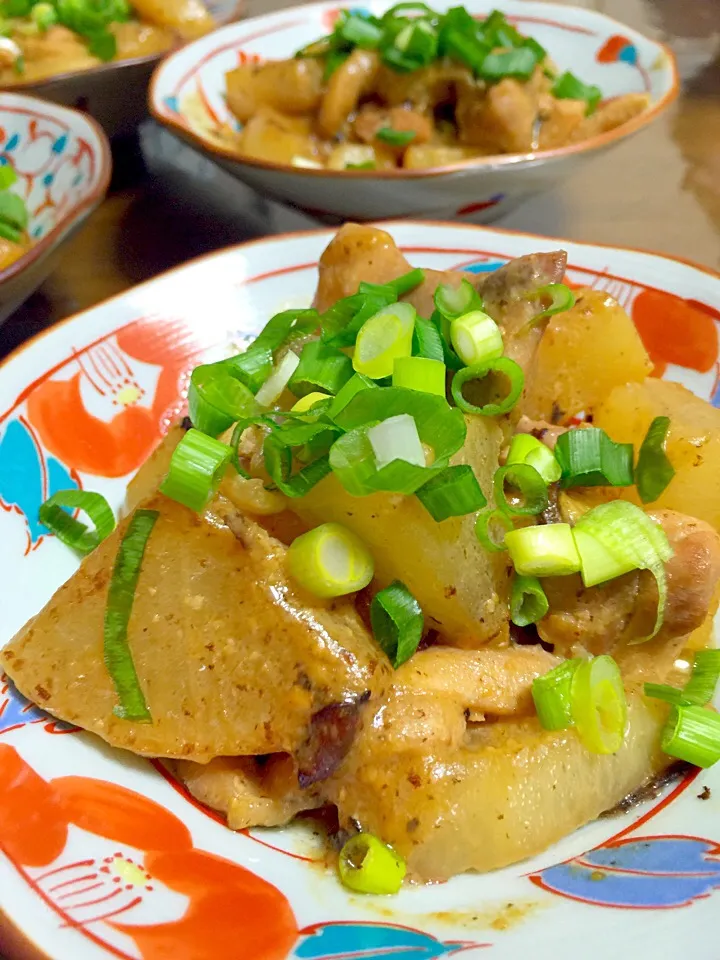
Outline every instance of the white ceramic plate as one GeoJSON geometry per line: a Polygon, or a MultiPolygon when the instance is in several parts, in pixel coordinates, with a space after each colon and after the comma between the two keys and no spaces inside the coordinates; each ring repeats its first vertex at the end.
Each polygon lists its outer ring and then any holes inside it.
{"type": "MultiPolygon", "coordinates": [[[[330,31],[343,5],[331,1],[286,9],[228,26],[173,53],[155,70],[149,94],[150,110],[157,120],[221,164],[228,172],[264,193],[318,215],[332,214],[347,219],[370,219],[417,215],[464,216],[488,220],[505,213],[525,198],[566,177],[579,162],[646,125],[674,100],[679,86],[674,58],[669,48],[591,9],[521,0],[467,0],[466,8],[480,18],[498,6],[519,29],[540,41],[561,70],[572,70],[585,81],[599,85],[606,99],[629,93],[649,93],[650,106],[632,121],[616,129],[574,145],[533,154],[493,156],[424,170],[354,171],[313,170],[240,157],[222,132],[239,128],[225,104],[225,73],[241,63],[291,57],[295,51],[330,31]]],[[[379,15],[392,6],[392,0],[371,0],[364,7],[379,15]]],[[[438,0],[433,7],[442,11],[453,5],[454,0],[438,0]]]]}
{"type": "MultiPolygon", "coordinates": [[[[449,956],[591,960],[691,956],[695,960],[715,960],[720,870],[720,769],[687,777],[630,814],[592,823],[535,859],[488,875],[462,876],[440,886],[405,889],[395,898],[349,896],[322,861],[316,838],[299,828],[234,834],[146,761],[111,749],[98,739],[55,722],[0,684],[0,913],[0,946],[9,960],[287,960],[428,960],[449,956]],[[697,799],[704,784],[711,788],[710,800],[697,799]]],[[[183,408],[181,397],[188,369],[256,331],[275,311],[309,302],[316,282],[316,262],[331,234],[320,232],[264,240],[210,255],[72,318],[20,349],[0,368],[0,580],[2,592],[1,646],[78,566],[74,556],[39,527],[36,510],[49,493],[73,485],[99,490],[118,508],[129,479],[183,408]]],[[[707,400],[718,402],[717,321],[720,317],[720,277],[701,268],[647,253],[568,243],[570,280],[608,290],[643,324],[655,362],[707,400]],[[654,338],[647,317],[660,329],[681,316],[677,337],[654,338]],[[704,351],[691,356],[685,346],[690,339],[706,344],[704,351]],[[689,325],[704,335],[686,338],[689,325]]],[[[419,266],[492,270],[511,256],[558,247],[556,241],[526,235],[437,224],[400,224],[388,226],[411,261],[419,266]]]]}

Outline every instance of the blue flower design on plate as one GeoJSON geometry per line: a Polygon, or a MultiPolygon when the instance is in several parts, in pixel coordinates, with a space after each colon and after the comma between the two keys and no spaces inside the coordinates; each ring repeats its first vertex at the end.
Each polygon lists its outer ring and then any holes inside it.
{"type": "Polygon", "coordinates": [[[482,273],[491,272],[503,266],[508,261],[502,260],[494,260],[496,261],[480,262],[468,265],[462,267],[463,270],[472,273],[482,273]]]}
{"type": "Polygon", "coordinates": [[[26,423],[20,419],[15,419],[7,423],[4,433],[0,437],[0,501],[8,507],[17,509],[25,518],[31,547],[35,545],[48,531],[38,520],[38,512],[41,505],[49,496],[60,490],[77,488],[79,484],[62,463],[52,456],[45,456],[26,423]]]}
{"type": "Polygon", "coordinates": [[[601,906],[627,908],[672,908],[686,906],[695,900],[709,895],[720,886],[720,845],[705,839],[682,836],[663,836],[623,840],[598,848],[565,863],[555,865],[531,876],[532,882],[546,890],[580,901],[601,906]]]}
{"type": "Polygon", "coordinates": [[[25,724],[43,720],[51,720],[49,716],[20,694],[9,679],[0,673],[0,733],[9,729],[25,725],[25,724]]]}
{"type": "Polygon", "coordinates": [[[351,957],[355,960],[435,960],[455,955],[465,950],[486,945],[472,942],[452,941],[444,942],[427,933],[409,928],[390,924],[378,924],[370,922],[334,922],[326,924],[319,924],[300,932],[302,939],[291,954],[292,960],[344,960],[351,957]]]}

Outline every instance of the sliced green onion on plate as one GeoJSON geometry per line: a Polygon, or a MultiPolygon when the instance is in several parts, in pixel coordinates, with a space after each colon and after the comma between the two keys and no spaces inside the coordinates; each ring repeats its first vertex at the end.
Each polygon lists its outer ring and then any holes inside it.
{"type": "Polygon", "coordinates": [[[653,419],[640,448],[634,478],[640,498],[644,504],[656,501],[666,489],[675,475],[675,471],[667,456],[665,448],[670,422],[668,417],[661,416],[653,419]]]}
{"type": "Polygon", "coordinates": [[[385,307],[364,323],[357,336],[352,364],[355,371],[376,380],[392,375],[395,360],[399,357],[411,356],[413,335],[416,312],[410,304],[398,302],[385,307]]]}
{"type": "Polygon", "coordinates": [[[146,546],[159,515],[157,511],[138,509],[132,516],[119,546],[108,591],[104,623],[104,658],[106,667],[115,687],[120,703],[112,710],[119,718],[136,722],[153,722],[139,681],[128,642],[127,632],[146,546]]]}
{"type": "Polygon", "coordinates": [[[558,481],[561,476],[561,467],[550,449],[538,439],[529,434],[516,434],[512,439],[506,461],[506,466],[511,466],[517,464],[526,464],[534,468],[540,475],[544,481],[548,484],[558,481]]]}
{"type": "Polygon", "coordinates": [[[602,91],[597,86],[585,84],[570,72],[566,71],[557,78],[551,90],[552,95],[559,99],[573,99],[586,101],[588,114],[593,112],[602,98],[602,91]]]}
{"type": "Polygon", "coordinates": [[[416,135],[415,131],[396,130],[396,129],[385,127],[378,130],[375,137],[382,142],[391,146],[402,147],[407,145],[415,139],[416,135]]]}
{"type": "Polygon", "coordinates": [[[453,378],[451,386],[451,392],[457,407],[467,413],[485,416],[498,416],[506,413],[513,409],[520,397],[524,386],[524,375],[520,366],[510,358],[500,357],[493,361],[475,366],[466,367],[458,371],[453,378]],[[503,375],[508,380],[508,388],[506,396],[497,402],[490,402],[480,406],[475,405],[466,399],[463,392],[465,385],[471,382],[484,380],[491,373],[503,375]]]}
{"type": "Polygon", "coordinates": [[[509,516],[498,509],[488,509],[478,515],[474,528],[476,536],[481,545],[489,552],[504,552],[507,548],[505,542],[505,535],[513,529],[513,523],[509,516]],[[496,536],[495,531],[496,527],[500,529],[500,536],[496,536]]]}
{"type": "Polygon", "coordinates": [[[65,490],[57,492],[41,505],[38,515],[39,521],[64,544],[84,555],[90,553],[114,530],[116,523],[112,509],[106,499],[99,493],[81,490],[65,490]],[[79,509],[85,512],[95,526],[95,530],[91,530],[83,523],[73,517],[63,508],[79,509]]]}
{"type": "Polygon", "coordinates": [[[525,463],[520,463],[505,466],[498,468],[493,478],[494,498],[498,509],[510,515],[523,515],[530,516],[540,514],[548,505],[548,491],[546,482],[535,468],[525,463]],[[507,500],[506,482],[516,488],[521,499],[517,502],[507,500]]]}
{"type": "Polygon", "coordinates": [[[483,508],[487,502],[473,471],[469,465],[461,464],[446,467],[443,471],[437,474],[416,491],[416,495],[434,519],[439,523],[451,517],[467,515],[483,508]]]}
{"type": "Polygon", "coordinates": [[[408,414],[400,414],[382,421],[367,430],[367,437],[373,450],[376,462],[377,468],[381,469],[396,460],[401,460],[407,463],[422,467],[426,466],[425,455],[414,418],[408,414]]]}
{"type": "Polygon", "coordinates": [[[492,318],[482,311],[476,310],[461,315],[452,320],[450,326],[450,337],[454,350],[466,366],[475,366],[489,363],[501,357],[504,349],[502,335],[498,326],[492,318]]]}
{"type": "Polygon", "coordinates": [[[537,622],[543,618],[548,611],[549,607],[548,599],[538,578],[533,576],[525,576],[516,574],[512,583],[510,609],[512,622],[518,626],[524,627],[537,622]]]}
{"type": "Polygon", "coordinates": [[[387,587],[377,593],[371,602],[370,616],[373,633],[376,641],[386,654],[395,669],[408,660],[416,651],[422,637],[424,622],[422,611],[416,599],[402,582],[394,581],[387,587]]]}
{"type": "Polygon", "coordinates": [[[192,370],[188,391],[189,416],[194,427],[202,432],[214,437],[218,436],[239,420],[252,416],[257,412],[257,404],[253,392],[242,382],[231,374],[229,366],[222,363],[199,365],[192,370]]]}
{"type": "Polygon", "coordinates": [[[15,168],[6,160],[0,164],[0,190],[6,190],[16,182],[18,178],[15,168]]]}
{"type": "Polygon", "coordinates": [[[406,873],[405,861],[389,847],[371,833],[360,833],[348,840],[341,849],[338,864],[340,878],[343,885],[357,893],[382,895],[398,893],[406,873]]]}
{"type": "Polygon", "coordinates": [[[589,751],[599,754],[615,754],[623,744],[627,723],[627,702],[621,674],[616,662],[609,655],[602,655],[579,663],[573,675],[571,689],[571,707],[574,724],[581,741],[589,751]]]}
{"type": "Polygon", "coordinates": [[[712,700],[720,675],[720,649],[709,649],[698,651],[695,655],[692,673],[683,691],[686,698],[695,705],[703,706],[712,700]]]}
{"type": "Polygon", "coordinates": [[[167,476],[160,487],[160,492],[196,512],[202,512],[217,490],[225,470],[233,455],[233,448],[191,427],[185,434],[173,452],[167,476]]]}
{"type": "Polygon", "coordinates": [[[629,486],[633,484],[633,444],[617,443],[611,440],[604,430],[594,427],[579,427],[560,435],[556,442],[554,454],[562,469],[561,487],[606,485],[611,486],[629,486]]]}
{"type": "MultiPolygon", "coordinates": [[[[444,362],[445,356],[442,337],[438,328],[434,322],[417,315],[415,322],[412,351],[414,356],[427,359],[444,362]]],[[[443,383],[443,396],[446,391],[443,383]]]]}
{"type": "Polygon", "coordinates": [[[255,400],[260,407],[270,407],[282,394],[291,378],[296,371],[300,363],[300,359],[293,351],[288,350],[284,355],[275,365],[272,371],[255,396],[255,400]]]}
{"type": "Polygon", "coordinates": [[[481,78],[489,82],[495,82],[508,77],[527,81],[532,75],[538,62],[537,52],[529,47],[521,47],[510,50],[493,51],[487,54],[481,63],[479,71],[481,78]]]}
{"type": "Polygon", "coordinates": [[[694,706],[676,706],[671,709],[661,742],[662,749],[667,754],[702,768],[710,767],[720,759],[720,715],[706,707],[694,706]]]}
{"type": "Polygon", "coordinates": [[[355,373],[336,394],[328,409],[328,417],[332,420],[336,420],[343,412],[348,405],[358,393],[368,389],[379,389],[376,383],[371,379],[360,374],[355,373]]]}
{"type": "Polygon", "coordinates": [[[574,306],[576,299],[571,289],[564,284],[558,283],[551,283],[536,290],[527,296],[533,300],[538,299],[550,302],[533,319],[533,323],[568,310],[574,306]]]}
{"type": "Polygon", "coordinates": [[[289,380],[288,387],[292,393],[298,397],[302,397],[307,394],[319,391],[334,395],[344,386],[353,375],[352,362],[348,356],[340,350],[318,339],[305,344],[302,349],[298,365],[289,380]]]}
{"type": "Polygon", "coordinates": [[[539,721],[544,729],[551,730],[566,729],[574,724],[571,700],[573,677],[581,661],[576,659],[570,659],[561,663],[546,674],[535,679],[532,686],[532,694],[539,721]]]}
{"type": "Polygon", "coordinates": [[[466,278],[462,278],[460,284],[455,287],[449,284],[440,284],[436,289],[434,295],[435,308],[442,317],[450,321],[465,314],[476,311],[481,311],[483,307],[482,299],[473,286],[466,278]]]}
{"type": "Polygon", "coordinates": [[[445,397],[446,368],[444,363],[440,360],[417,356],[395,358],[392,377],[392,385],[396,387],[402,387],[445,397]]]}
{"type": "Polygon", "coordinates": [[[346,527],[336,523],[325,523],[296,538],[288,549],[288,564],[290,572],[297,583],[314,595],[323,598],[339,597],[361,590],[371,582],[374,572],[374,565],[372,555],[360,538],[346,527]]]}
{"type": "Polygon", "coordinates": [[[566,575],[580,571],[581,562],[570,525],[563,523],[556,523],[525,527],[506,533],[505,543],[517,573],[528,576],[546,577],[566,575]]]}
{"type": "Polygon", "coordinates": [[[291,413],[304,413],[308,411],[317,404],[332,399],[328,394],[320,392],[313,392],[303,396],[291,408],[291,413]]]}

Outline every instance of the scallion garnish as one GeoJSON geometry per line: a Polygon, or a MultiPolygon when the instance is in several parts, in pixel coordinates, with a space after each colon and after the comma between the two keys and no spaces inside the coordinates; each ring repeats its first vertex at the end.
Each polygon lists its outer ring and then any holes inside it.
{"type": "Polygon", "coordinates": [[[532,695],[540,723],[543,728],[549,730],[559,730],[568,728],[574,724],[571,704],[572,682],[575,673],[581,661],[577,659],[570,659],[561,663],[546,674],[535,679],[532,686],[532,695]]]}
{"type": "Polygon", "coordinates": [[[291,408],[291,413],[306,413],[319,403],[332,399],[329,395],[321,392],[314,392],[305,395],[298,400],[291,408]]]}
{"type": "Polygon", "coordinates": [[[452,319],[450,326],[450,338],[455,351],[465,365],[470,366],[483,365],[494,361],[501,357],[504,349],[502,334],[494,320],[481,310],[475,310],[452,319]]]}
{"type": "Polygon", "coordinates": [[[392,146],[403,147],[407,145],[415,139],[416,135],[415,131],[411,131],[397,130],[389,127],[385,127],[378,130],[376,134],[377,139],[392,146]]]}
{"type": "Polygon", "coordinates": [[[712,700],[720,675],[720,649],[709,649],[700,651],[695,655],[692,673],[684,688],[680,689],[665,684],[645,683],[644,688],[645,695],[675,705],[687,705],[704,706],[712,700]]]}
{"type": "Polygon", "coordinates": [[[665,447],[670,424],[670,418],[664,416],[654,417],[649,427],[640,449],[634,477],[639,496],[643,503],[648,503],[656,501],[668,486],[675,475],[675,471],[667,456],[665,447]]]}
{"type": "Polygon", "coordinates": [[[571,289],[562,283],[551,283],[528,294],[528,298],[534,300],[539,299],[548,304],[533,319],[533,323],[568,310],[574,306],[576,299],[571,289]]]}
{"type": "Polygon", "coordinates": [[[374,596],[370,608],[370,617],[374,637],[389,659],[393,666],[397,668],[414,654],[422,637],[424,622],[422,611],[417,601],[402,582],[395,581],[374,596]]]}
{"type": "Polygon", "coordinates": [[[309,393],[319,391],[335,395],[353,376],[352,360],[340,350],[320,340],[313,340],[303,346],[298,365],[289,380],[288,387],[295,396],[301,397],[309,393]]]}
{"type": "Polygon", "coordinates": [[[510,50],[494,51],[487,54],[481,64],[478,72],[483,79],[490,82],[495,82],[507,77],[523,80],[528,80],[532,75],[538,63],[538,57],[536,51],[528,46],[510,50]]]}
{"type": "Polygon", "coordinates": [[[581,562],[581,572],[585,586],[592,586],[636,569],[649,569],[655,578],[658,590],[658,607],[654,628],[648,639],[656,635],[663,623],[667,594],[667,582],[664,564],[674,555],[664,530],[638,507],[628,501],[616,500],[593,508],[583,515],[574,527],[573,534],[581,562]]]}
{"type": "Polygon", "coordinates": [[[488,509],[479,514],[475,524],[475,533],[478,540],[488,552],[504,552],[507,548],[505,544],[505,535],[513,529],[513,523],[509,516],[497,509],[488,509]],[[501,538],[496,537],[492,531],[497,527],[501,529],[501,538]]]}
{"type": "Polygon", "coordinates": [[[535,468],[526,463],[518,463],[497,468],[493,480],[494,498],[498,508],[509,515],[535,515],[542,512],[548,506],[548,492],[546,482],[535,468]],[[520,499],[508,500],[506,487],[508,483],[515,488],[520,499]]]}
{"type": "Polygon", "coordinates": [[[551,92],[557,99],[573,99],[586,101],[588,114],[593,112],[602,98],[601,89],[594,85],[586,85],[570,72],[566,71],[558,77],[553,86],[551,92]]]}
{"type": "MultiPolygon", "coordinates": [[[[419,357],[442,362],[444,363],[445,355],[442,337],[435,323],[417,315],[413,335],[413,355],[419,357]]],[[[443,395],[445,390],[443,385],[443,395]]]]}
{"type": "Polygon", "coordinates": [[[369,378],[357,373],[355,373],[338,392],[330,404],[328,411],[328,417],[334,421],[340,416],[350,402],[358,393],[368,389],[379,389],[376,383],[369,378]]]}
{"type": "Polygon", "coordinates": [[[462,464],[449,466],[432,478],[416,491],[416,495],[434,519],[439,523],[451,517],[467,515],[483,508],[487,502],[473,471],[469,465],[462,464]]]}
{"type": "MultiPolygon", "coordinates": [[[[310,442],[307,434],[300,438],[296,432],[294,436],[287,430],[275,430],[266,437],[263,444],[263,455],[265,467],[275,487],[287,496],[293,498],[304,496],[326,476],[331,472],[328,453],[323,453],[296,472],[293,472],[293,448],[310,442]]],[[[332,429],[320,424],[320,430],[311,438],[317,443],[321,433],[326,437],[326,443],[322,446],[327,447],[336,435],[332,429]]]]}
{"type": "Polygon", "coordinates": [[[530,526],[510,531],[505,536],[505,543],[517,573],[528,576],[546,577],[566,575],[580,571],[581,562],[570,525],[563,523],[556,523],[530,526]]]}
{"type": "Polygon", "coordinates": [[[627,722],[627,702],[621,674],[616,662],[609,655],[601,655],[588,660],[581,661],[573,675],[571,685],[571,708],[574,724],[581,741],[589,751],[599,754],[615,754],[623,744],[627,722]]]}
{"type": "Polygon", "coordinates": [[[18,179],[17,174],[14,168],[7,160],[4,160],[0,165],[0,190],[5,190],[12,186],[18,179]]]}
{"type": "Polygon", "coordinates": [[[325,599],[346,595],[362,589],[371,582],[374,572],[373,559],[368,549],[358,536],[342,525],[335,523],[325,523],[296,538],[288,549],[288,564],[291,575],[304,588],[314,595],[325,599]]]}
{"type": "Polygon", "coordinates": [[[382,309],[363,324],[357,336],[352,363],[354,370],[373,379],[380,379],[392,375],[395,359],[399,357],[411,355],[413,335],[416,313],[413,307],[407,303],[394,303],[382,309]]]}
{"type": "Polygon", "coordinates": [[[704,707],[680,705],[672,707],[662,738],[661,745],[664,752],[669,755],[702,768],[706,768],[716,763],[720,758],[720,715],[704,707]]]}
{"type": "Polygon", "coordinates": [[[537,577],[520,575],[516,574],[513,580],[511,590],[510,609],[512,622],[518,626],[524,627],[537,622],[543,618],[549,609],[548,599],[537,577]]]}
{"type": "Polygon", "coordinates": [[[105,498],[99,493],[81,490],[65,490],[57,492],[41,505],[38,515],[39,521],[64,544],[84,555],[95,549],[115,528],[115,519],[112,509],[105,498]],[[86,513],[95,526],[95,530],[91,530],[83,523],[74,518],[63,508],[80,509],[86,513]]]}
{"type": "Polygon", "coordinates": [[[395,359],[393,368],[392,383],[394,387],[402,387],[445,397],[446,368],[442,360],[424,358],[419,356],[399,357],[395,359]]]}
{"type": "Polygon", "coordinates": [[[128,641],[127,632],[146,546],[159,515],[157,511],[138,509],[132,516],[119,546],[108,591],[104,625],[104,660],[120,701],[113,711],[119,718],[134,722],[153,722],[139,681],[128,641]]]}
{"type": "Polygon", "coordinates": [[[225,470],[233,455],[232,447],[191,427],[185,434],[173,452],[167,476],[159,488],[161,493],[197,512],[202,512],[217,490],[225,470]]]}
{"type": "Polygon", "coordinates": [[[383,31],[365,17],[349,15],[340,26],[338,31],[341,37],[349,43],[364,49],[376,49],[383,38],[383,31]]]}
{"type": "Polygon", "coordinates": [[[547,446],[530,434],[516,434],[512,439],[506,461],[507,466],[518,464],[526,464],[534,468],[548,485],[559,480],[561,475],[561,467],[551,451],[547,446]]]}
{"type": "Polygon", "coordinates": [[[240,419],[254,415],[257,409],[255,398],[251,390],[229,372],[229,367],[221,363],[196,366],[191,374],[188,392],[188,405],[190,418],[194,426],[203,433],[216,437],[240,419]]]}
{"type": "Polygon", "coordinates": [[[455,287],[449,284],[439,284],[434,293],[434,301],[435,307],[442,317],[450,321],[465,314],[477,311],[482,311],[483,301],[473,286],[466,278],[462,278],[460,284],[455,287]]]}
{"type": "Polygon", "coordinates": [[[292,350],[288,350],[274,367],[268,378],[260,388],[255,396],[256,403],[261,407],[270,407],[281,396],[289,381],[299,366],[300,359],[292,350]]]}
{"type": "Polygon", "coordinates": [[[400,890],[406,871],[405,861],[389,847],[371,833],[360,833],[350,838],[341,849],[338,862],[339,875],[343,885],[357,893],[383,895],[395,894],[400,890]]]}
{"type": "Polygon", "coordinates": [[[606,485],[611,486],[630,486],[633,482],[633,444],[616,443],[601,429],[594,427],[579,427],[560,435],[556,442],[554,454],[562,470],[561,487],[606,485]]]}
{"type": "Polygon", "coordinates": [[[367,429],[367,438],[372,448],[378,470],[398,460],[421,467],[425,467],[425,455],[414,418],[408,414],[401,414],[388,418],[367,429]]]}
{"type": "Polygon", "coordinates": [[[500,357],[490,362],[461,369],[454,375],[451,386],[451,392],[457,406],[465,412],[482,416],[498,416],[509,412],[515,405],[521,396],[524,385],[524,374],[521,367],[514,361],[507,357],[500,357]],[[487,403],[481,406],[477,406],[466,399],[463,392],[465,385],[473,381],[482,381],[491,374],[500,374],[508,380],[508,390],[506,395],[502,400],[487,403]]]}

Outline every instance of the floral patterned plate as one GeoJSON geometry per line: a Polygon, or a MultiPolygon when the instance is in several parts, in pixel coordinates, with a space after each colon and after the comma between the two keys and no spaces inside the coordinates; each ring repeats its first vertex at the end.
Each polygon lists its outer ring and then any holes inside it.
{"type": "MultiPolygon", "coordinates": [[[[318,838],[300,826],[280,830],[231,832],[150,762],[111,749],[98,739],[51,719],[2,681],[0,690],[0,947],[8,960],[371,960],[428,960],[452,956],[573,960],[604,960],[608,955],[642,958],[690,955],[697,960],[712,960],[720,891],[720,770],[689,775],[631,813],[592,823],[533,860],[486,875],[462,876],[442,885],[404,889],[395,899],[348,895],[324,861],[318,838]]],[[[130,478],[182,410],[188,370],[202,358],[213,358],[257,331],[271,313],[310,301],[316,281],[316,262],[331,233],[316,232],[263,240],[210,255],[132,290],[57,326],[10,356],[0,372],[0,570],[3,644],[76,568],[76,558],[38,525],[38,506],[53,491],[74,486],[99,490],[118,508],[130,478]]],[[[606,290],[621,301],[635,319],[658,373],[682,382],[715,405],[720,403],[717,324],[720,319],[720,277],[698,267],[651,254],[568,242],[569,280],[606,290]]],[[[394,223],[388,227],[414,265],[489,271],[515,255],[557,247],[557,241],[493,230],[427,223],[394,223]]]]}

